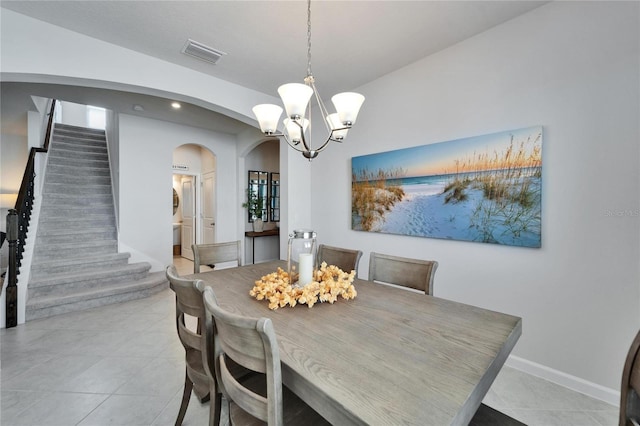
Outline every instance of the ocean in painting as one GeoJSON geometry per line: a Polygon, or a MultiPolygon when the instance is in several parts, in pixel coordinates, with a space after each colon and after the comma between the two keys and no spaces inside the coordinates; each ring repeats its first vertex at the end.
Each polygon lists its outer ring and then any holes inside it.
{"type": "MultiPolygon", "coordinates": [[[[448,182],[453,182],[456,175],[440,175],[394,179],[390,184],[399,185],[404,192],[405,196],[377,220],[371,231],[376,232],[458,240],[475,241],[530,247],[540,247],[540,214],[539,196],[527,210],[510,202],[501,207],[499,202],[486,199],[482,188],[469,185],[465,200],[445,202],[447,195],[445,191],[448,182]],[[527,216],[526,210],[531,211],[527,216]]],[[[527,179],[531,193],[540,193],[541,178],[530,174],[519,179],[527,179]]],[[[463,182],[465,178],[471,179],[470,175],[459,177],[463,182]]]]}
{"type": "Polygon", "coordinates": [[[361,160],[355,157],[353,163],[352,200],[352,229],[384,233],[530,247],[541,247],[541,128],[528,129],[533,136],[525,140],[537,146],[530,150],[521,142],[519,150],[512,137],[510,145],[489,155],[473,153],[468,156],[472,160],[456,161],[455,166],[465,165],[470,172],[446,173],[406,177],[407,170],[399,167],[372,167],[380,162],[378,158],[361,160]],[[491,168],[492,164],[506,167],[491,168]]]}

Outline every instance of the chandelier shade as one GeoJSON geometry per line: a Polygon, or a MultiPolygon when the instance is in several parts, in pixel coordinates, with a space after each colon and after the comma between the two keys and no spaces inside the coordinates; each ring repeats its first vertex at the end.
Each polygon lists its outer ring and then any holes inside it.
{"type": "Polygon", "coordinates": [[[276,105],[272,104],[260,104],[255,106],[254,106],[252,110],[254,114],[258,119],[260,128],[263,133],[268,134],[272,134],[277,131],[278,123],[283,110],[282,108],[276,105]]]}
{"type": "Polygon", "coordinates": [[[279,86],[278,91],[283,103],[288,117],[292,119],[304,117],[310,99],[313,94],[313,89],[305,84],[297,83],[289,83],[279,86]]]}
{"type": "Polygon", "coordinates": [[[307,75],[303,83],[290,83],[281,85],[278,89],[286,114],[283,124],[283,132],[278,131],[278,122],[284,109],[276,105],[268,104],[256,105],[253,110],[262,132],[266,135],[283,137],[290,147],[302,153],[304,157],[310,160],[314,158],[328,146],[329,142],[342,142],[346,137],[348,131],[356,121],[360,109],[365,99],[363,95],[352,92],[347,92],[336,94],[331,98],[337,113],[329,114],[315,85],[315,80],[311,71],[311,0],[307,0],[307,75]],[[312,104],[314,99],[329,134],[320,146],[313,148],[311,142],[311,128],[312,104]]]}
{"type": "Polygon", "coordinates": [[[285,129],[285,135],[288,135],[290,140],[296,145],[300,143],[302,139],[302,134],[307,130],[309,123],[309,119],[294,120],[289,118],[285,118],[283,122],[285,129]]]}
{"type": "Polygon", "coordinates": [[[326,118],[332,131],[333,131],[333,135],[336,140],[341,141],[346,137],[349,128],[345,128],[341,121],[338,113],[331,113],[326,118]]]}
{"type": "Polygon", "coordinates": [[[345,92],[334,95],[331,99],[335,107],[341,123],[346,126],[350,126],[354,124],[358,115],[360,108],[364,101],[364,96],[360,94],[352,92],[345,92]]]}

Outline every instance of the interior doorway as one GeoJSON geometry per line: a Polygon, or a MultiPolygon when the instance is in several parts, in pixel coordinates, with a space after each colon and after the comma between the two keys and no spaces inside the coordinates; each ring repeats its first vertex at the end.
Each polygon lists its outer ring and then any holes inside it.
{"type": "Polygon", "coordinates": [[[187,144],[175,148],[173,158],[173,184],[174,196],[178,199],[174,201],[173,230],[173,254],[190,260],[194,258],[191,244],[199,244],[214,243],[216,239],[216,157],[207,149],[201,146],[192,144],[187,144]]]}
{"type": "Polygon", "coordinates": [[[191,247],[197,240],[196,235],[198,227],[197,213],[199,209],[196,202],[198,196],[197,191],[197,175],[173,174],[174,208],[173,225],[174,233],[173,237],[174,253],[188,259],[193,260],[193,253],[191,247]]]}

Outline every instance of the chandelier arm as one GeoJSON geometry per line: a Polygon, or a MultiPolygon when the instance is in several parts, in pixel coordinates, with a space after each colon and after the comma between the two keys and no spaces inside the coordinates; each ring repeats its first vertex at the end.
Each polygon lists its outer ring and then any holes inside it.
{"type": "Polygon", "coordinates": [[[311,86],[322,117],[322,121],[324,122],[327,133],[332,131],[330,124],[327,120],[328,112],[323,102],[315,85],[315,81],[311,75],[310,84],[311,86]]]}
{"type": "MultiPolygon", "coordinates": [[[[311,151],[310,147],[305,137],[305,133],[303,128],[301,127],[303,126],[298,123],[297,123],[301,128],[301,141],[306,151],[311,151]]],[[[311,131],[311,127],[310,129],[311,124],[309,124],[309,131],[311,131]]]]}
{"type": "Polygon", "coordinates": [[[290,147],[297,151],[302,153],[310,151],[307,149],[302,149],[298,148],[297,144],[292,143],[286,136],[287,135],[280,135],[280,137],[284,138],[284,139],[290,147]]]}

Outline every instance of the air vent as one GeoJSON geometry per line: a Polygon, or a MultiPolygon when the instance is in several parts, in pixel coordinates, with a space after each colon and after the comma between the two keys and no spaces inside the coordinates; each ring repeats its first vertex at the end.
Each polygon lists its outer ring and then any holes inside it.
{"type": "Polygon", "coordinates": [[[189,39],[183,48],[182,53],[199,59],[211,63],[216,64],[221,57],[227,53],[219,51],[196,41],[189,39]]]}

